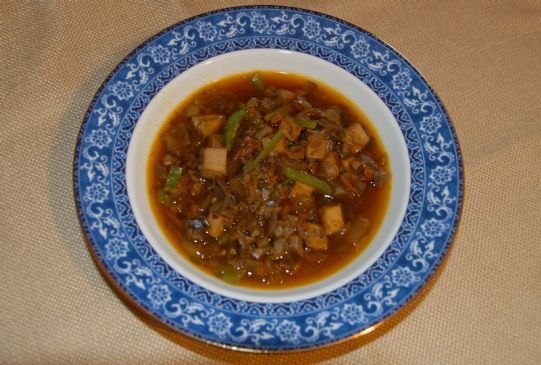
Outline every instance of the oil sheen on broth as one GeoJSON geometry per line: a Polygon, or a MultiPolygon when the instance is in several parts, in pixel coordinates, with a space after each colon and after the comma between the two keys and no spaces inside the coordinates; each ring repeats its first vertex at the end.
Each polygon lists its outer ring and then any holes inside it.
{"type": "Polygon", "coordinates": [[[384,147],[365,115],[347,99],[334,90],[318,82],[297,75],[266,71],[259,71],[226,77],[197,90],[171,113],[153,144],[147,167],[149,198],[158,224],[177,251],[202,270],[231,284],[254,288],[280,289],[313,283],[334,273],[347,265],[365,249],[376,233],[387,209],[391,187],[390,167],[384,147]]]}

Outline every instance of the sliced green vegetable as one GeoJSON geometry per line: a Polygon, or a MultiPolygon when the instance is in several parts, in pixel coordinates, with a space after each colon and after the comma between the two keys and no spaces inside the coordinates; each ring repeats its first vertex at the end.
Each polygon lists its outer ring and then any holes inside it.
{"type": "Polygon", "coordinates": [[[238,283],[245,273],[244,271],[240,271],[235,269],[231,267],[225,267],[221,272],[222,279],[227,282],[230,283],[238,283]]]}
{"type": "Polygon", "coordinates": [[[292,182],[294,180],[287,178],[282,182],[281,183],[282,186],[286,186],[292,182]]]}
{"type": "Polygon", "coordinates": [[[243,171],[245,174],[249,173],[259,166],[260,163],[269,155],[272,150],[280,141],[285,135],[279,130],[272,138],[264,147],[255,159],[250,161],[244,165],[243,171]]]}
{"type": "Polygon", "coordinates": [[[167,189],[171,189],[175,187],[178,183],[182,174],[183,170],[182,167],[174,166],[170,168],[169,172],[165,185],[167,189]]]}
{"type": "Polygon", "coordinates": [[[309,174],[287,167],[286,166],[285,173],[287,178],[301,182],[311,186],[317,189],[325,194],[332,194],[332,188],[327,182],[309,174]]]}
{"type": "Polygon", "coordinates": [[[317,126],[317,121],[308,119],[294,118],[294,121],[298,124],[304,127],[311,129],[315,129],[317,126]]]}
{"type": "Polygon", "coordinates": [[[234,113],[229,117],[227,122],[224,128],[225,140],[226,149],[230,150],[232,147],[240,125],[240,123],[245,117],[247,112],[246,109],[240,109],[234,113]]]}
{"type": "Polygon", "coordinates": [[[251,77],[251,82],[252,84],[255,88],[257,90],[260,92],[264,92],[265,86],[264,82],[260,75],[257,73],[251,77]]]}
{"type": "Polygon", "coordinates": [[[230,242],[232,233],[229,231],[230,232],[226,232],[219,237],[218,239],[218,243],[221,245],[222,245],[226,244],[230,242]]]}
{"type": "Polygon", "coordinates": [[[171,197],[170,193],[165,191],[166,190],[159,190],[158,193],[158,201],[163,205],[170,205],[171,203],[171,197]]]}

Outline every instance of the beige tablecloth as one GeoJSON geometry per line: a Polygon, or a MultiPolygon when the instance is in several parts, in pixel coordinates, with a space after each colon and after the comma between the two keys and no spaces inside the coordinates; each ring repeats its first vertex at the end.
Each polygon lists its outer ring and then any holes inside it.
{"type": "Polygon", "coordinates": [[[1,1],[0,9],[0,364],[121,364],[219,363],[223,362],[288,364],[316,362],[354,364],[541,364],[541,1],[442,1],[283,1],[284,4],[312,9],[334,15],[369,30],[404,54],[427,78],[446,105],[458,133],[464,156],[466,177],[464,210],[460,230],[446,263],[432,282],[411,304],[371,334],[326,348],[302,353],[274,355],[242,354],[206,345],[169,331],[134,311],[117,296],[98,271],[86,247],[75,210],[71,177],[74,146],[86,107],[105,77],[133,48],[163,28],[194,15],[214,9],[241,4],[237,1],[130,1],[1,1]]]}

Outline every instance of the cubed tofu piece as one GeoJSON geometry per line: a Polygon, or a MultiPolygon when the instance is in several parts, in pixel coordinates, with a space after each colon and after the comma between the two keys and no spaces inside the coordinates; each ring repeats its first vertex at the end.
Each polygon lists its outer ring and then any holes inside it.
{"type": "Polygon", "coordinates": [[[285,116],[281,121],[280,125],[279,130],[283,132],[286,137],[289,141],[294,141],[298,139],[302,130],[303,127],[298,124],[289,116],[285,116]]]}
{"type": "Polygon", "coordinates": [[[333,179],[337,177],[340,173],[340,167],[339,162],[337,156],[333,153],[329,153],[323,160],[321,163],[319,171],[327,178],[329,179],[333,179]]]}
{"type": "Polygon", "coordinates": [[[296,181],[290,191],[289,195],[294,198],[301,197],[310,197],[314,191],[314,187],[311,186],[298,181],[296,181]]]}
{"type": "Polygon", "coordinates": [[[328,239],[323,229],[320,225],[312,223],[303,223],[302,227],[304,231],[304,240],[307,246],[310,248],[318,250],[328,250],[328,239]]]}
{"type": "Polygon", "coordinates": [[[215,238],[216,238],[220,237],[223,233],[224,225],[224,220],[223,216],[217,215],[218,214],[209,213],[207,219],[209,226],[208,231],[209,235],[215,238]]]}
{"type": "Polygon", "coordinates": [[[366,146],[370,140],[370,138],[363,127],[360,123],[353,123],[347,128],[345,133],[344,140],[351,148],[353,152],[358,152],[362,150],[366,146]]]}
{"type": "Polygon", "coordinates": [[[286,140],[282,138],[271,151],[270,154],[272,156],[279,155],[277,154],[283,153],[287,151],[287,144],[286,140]]]}
{"type": "Polygon", "coordinates": [[[313,134],[307,137],[307,141],[308,141],[306,149],[306,157],[313,159],[317,159],[321,160],[325,157],[326,153],[325,144],[326,146],[325,138],[323,134],[317,133],[319,134],[313,134]]]}
{"type": "Polygon", "coordinates": [[[215,133],[219,131],[225,123],[225,118],[223,115],[213,114],[211,115],[198,115],[191,118],[194,125],[201,133],[205,137],[215,133]]]}
{"type": "Polygon", "coordinates": [[[227,169],[227,148],[202,148],[202,159],[201,170],[204,176],[209,178],[216,177],[225,176],[227,169]]]}
{"type": "Polygon", "coordinates": [[[321,217],[325,231],[328,235],[336,233],[341,231],[344,227],[344,223],[341,205],[337,203],[337,205],[323,207],[321,210],[321,217]]]}

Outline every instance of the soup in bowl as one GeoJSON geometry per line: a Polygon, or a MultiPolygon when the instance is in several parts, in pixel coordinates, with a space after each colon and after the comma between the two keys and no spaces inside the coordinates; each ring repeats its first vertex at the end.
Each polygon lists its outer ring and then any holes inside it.
{"type": "Polygon", "coordinates": [[[215,292],[243,300],[270,302],[293,301],[315,296],[339,287],[366,270],[388,246],[400,225],[407,204],[409,191],[409,162],[406,146],[394,117],[381,100],[363,83],[337,66],[314,57],[290,51],[260,49],[234,52],[213,58],[183,73],[163,88],[150,103],[139,120],[129,147],[126,173],[129,197],[136,219],[149,242],[168,264],[190,280],[215,292]]]}

